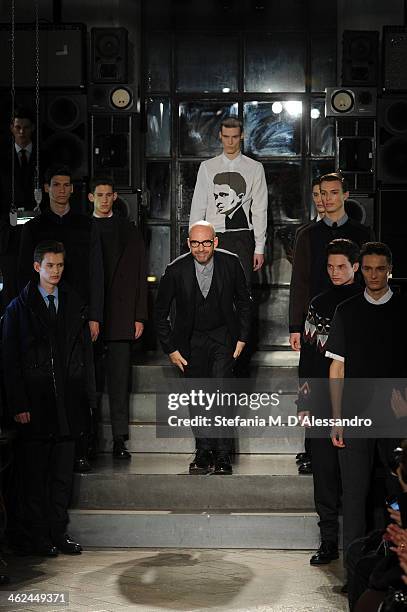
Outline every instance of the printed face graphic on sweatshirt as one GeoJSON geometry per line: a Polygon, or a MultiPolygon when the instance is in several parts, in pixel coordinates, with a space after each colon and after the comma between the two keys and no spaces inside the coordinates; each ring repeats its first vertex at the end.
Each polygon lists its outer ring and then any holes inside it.
{"type": "Polygon", "coordinates": [[[218,213],[228,216],[241,206],[243,198],[246,192],[246,183],[243,177],[238,172],[225,172],[215,175],[214,180],[214,198],[218,213]]]}

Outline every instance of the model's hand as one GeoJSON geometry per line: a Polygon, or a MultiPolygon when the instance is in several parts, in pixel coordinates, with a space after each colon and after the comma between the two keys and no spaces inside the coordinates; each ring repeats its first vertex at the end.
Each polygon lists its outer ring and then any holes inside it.
{"type": "Polygon", "coordinates": [[[343,427],[341,426],[333,426],[331,430],[331,435],[330,435],[332,442],[334,446],[340,448],[344,448],[345,444],[343,440],[343,427]]]}
{"type": "Polygon", "coordinates": [[[387,507],[390,517],[397,525],[401,527],[402,526],[401,519],[401,514],[399,510],[396,510],[390,507],[387,507]]]}
{"type": "Polygon", "coordinates": [[[134,336],[135,340],[136,340],[140,338],[144,330],[144,325],[142,322],[136,321],[135,320],[134,326],[135,332],[134,336]]]}
{"type": "Polygon", "coordinates": [[[242,352],[244,348],[246,343],[242,341],[237,341],[234,353],[233,354],[233,358],[236,359],[239,357],[242,352]]]}
{"type": "Polygon", "coordinates": [[[290,333],[289,341],[292,349],[292,350],[296,351],[300,351],[301,347],[301,333],[297,332],[290,333]]]}
{"type": "Polygon", "coordinates": [[[171,362],[176,366],[183,372],[184,372],[184,366],[188,365],[187,361],[184,359],[179,351],[175,351],[171,353],[170,352],[169,357],[171,362]]]}
{"type": "Polygon", "coordinates": [[[14,416],[14,420],[18,423],[22,424],[26,424],[30,422],[30,412],[21,412],[23,413],[18,413],[18,414],[14,416]]]}
{"type": "Polygon", "coordinates": [[[407,416],[407,402],[398,389],[393,389],[391,397],[391,405],[393,412],[398,419],[402,418],[407,416]]]}
{"type": "Polygon", "coordinates": [[[309,418],[311,413],[308,411],[305,410],[303,411],[298,412],[297,416],[298,416],[301,426],[308,427],[309,427],[309,425],[303,423],[304,419],[305,418],[309,418]]]}
{"type": "Polygon", "coordinates": [[[264,254],[254,253],[253,258],[253,271],[258,271],[263,266],[264,262],[264,254]]]}
{"type": "Polygon", "coordinates": [[[99,326],[99,322],[95,321],[89,321],[89,326],[91,337],[92,342],[95,342],[97,339],[99,335],[100,328],[99,326]]]}

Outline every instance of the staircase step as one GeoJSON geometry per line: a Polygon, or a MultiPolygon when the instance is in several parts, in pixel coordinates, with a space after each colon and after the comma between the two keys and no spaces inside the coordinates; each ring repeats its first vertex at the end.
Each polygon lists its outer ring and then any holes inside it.
{"type": "Polygon", "coordinates": [[[188,466],[191,458],[184,455],[135,455],[131,462],[114,461],[110,456],[100,459],[91,473],[75,476],[72,503],[72,507],[83,510],[165,510],[183,512],[214,511],[230,512],[275,511],[311,511],[313,507],[313,489],[311,476],[298,476],[294,457],[281,455],[257,456],[240,456],[234,467],[233,476],[195,475],[188,475],[188,466]]]}
{"type": "Polygon", "coordinates": [[[246,512],[216,513],[208,512],[192,513],[154,512],[87,510],[71,510],[69,531],[84,547],[115,547],[172,548],[227,548],[305,550],[318,548],[319,532],[317,525],[317,516],[311,512],[282,512],[274,513],[246,512]]]}
{"type": "MultiPolygon", "coordinates": [[[[269,427],[263,431],[264,436],[255,438],[241,437],[237,442],[237,453],[271,453],[294,454],[303,450],[304,438],[304,429],[300,427],[269,427]]],[[[140,424],[130,423],[130,438],[127,445],[130,452],[145,453],[192,453],[195,449],[195,441],[191,431],[184,431],[185,438],[157,437],[156,424],[140,424]]],[[[101,430],[100,451],[105,452],[112,452],[112,439],[110,424],[104,423],[101,430]]]]}

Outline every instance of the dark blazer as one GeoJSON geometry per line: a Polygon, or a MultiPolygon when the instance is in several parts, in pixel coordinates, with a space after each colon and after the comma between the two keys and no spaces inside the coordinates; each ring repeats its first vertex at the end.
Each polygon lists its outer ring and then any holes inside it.
{"type": "MultiPolygon", "coordinates": [[[[19,159],[14,147],[14,176],[15,202],[16,208],[23,208],[27,210],[33,210],[36,205],[34,197],[34,187],[36,160],[36,155],[33,146],[33,151],[28,162],[27,167],[24,173],[21,168],[19,159]]],[[[11,172],[12,168],[11,157],[11,143],[10,148],[2,151],[2,158],[3,162],[0,171],[0,209],[2,214],[8,214],[11,202],[11,172]]],[[[40,175],[40,186],[42,184],[40,175]]]]}
{"type": "Polygon", "coordinates": [[[61,283],[59,289],[58,325],[60,329],[56,339],[51,330],[47,307],[35,283],[30,282],[16,298],[9,305],[4,316],[2,341],[4,373],[7,401],[7,413],[11,419],[18,413],[29,411],[31,416],[31,423],[17,426],[22,434],[29,437],[45,437],[53,434],[77,436],[88,428],[90,412],[95,407],[95,389],[92,347],[85,304],[74,290],[61,283]]]}
{"type": "MultiPolygon", "coordinates": [[[[122,217],[115,215],[115,220],[118,225],[119,247],[115,261],[109,268],[112,272],[109,278],[105,278],[105,296],[104,321],[102,331],[103,339],[108,341],[129,340],[134,340],[134,321],[146,321],[148,317],[147,300],[147,279],[145,249],[142,235],[132,222],[122,217]]],[[[94,218],[93,223],[98,227],[98,220],[94,218]]]]}
{"type": "MultiPolygon", "coordinates": [[[[166,354],[179,350],[184,357],[188,358],[190,350],[190,339],[194,329],[195,298],[196,278],[194,258],[188,253],[179,257],[168,265],[165,273],[161,280],[155,307],[155,320],[158,337],[166,354]],[[167,320],[173,302],[176,309],[175,320],[173,325],[167,320]]],[[[214,253],[214,267],[213,280],[216,284],[219,300],[219,304],[234,345],[238,339],[247,343],[249,337],[251,312],[251,298],[247,287],[243,270],[238,256],[218,248],[214,253]]]]}
{"type": "Polygon", "coordinates": [[[66,254],[64,274],[64,280],[78,292],[88,306],[90,320],[103,321],[104,280],[102,251],[99,236],[93,225],[91,218],[75,213],[71,210],[65,215],[61,217],[55,214],[48,208],[35,218],[24,224],[21,238],[18,265],[18,277],[21,289],[33,278],[33,255],[35,247],[44,240],[54,240],[62,242],[65,246],[66,254]]]}

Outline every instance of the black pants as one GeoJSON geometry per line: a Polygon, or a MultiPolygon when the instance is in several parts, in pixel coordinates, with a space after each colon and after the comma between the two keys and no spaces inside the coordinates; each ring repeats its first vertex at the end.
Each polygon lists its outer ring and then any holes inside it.
{"type": "MultiPolygon", "coordinates": [[[[185,372],[185,376],[189,378],[232,378],[234,362],[233,355],[234,348],[229,340],[227,332],[225,330],[219,334],[219,340],[205,333],[198,332],[194,332],[191,339],[190,348],[190,354],[185,372]]],[[[193,428],[193,432],[196,440],[196,448],[200,450],[212,450],[216,452],[221,452],[230,453],[232,446],[232,438],[222,437],[222,431],[218,429],[219,437],[205,437],[205,428],[193,428]]]]}
{"type": "Polygon", "coordinates": [[[338,455],[338,449],[334,447],[330,438],[309,438],[308,441],[311,448],[315,507],[319,517],[319,525],[321,537],[321,541],[325,541],[337,544],[339,527],[338,516],[341,494],[341,490],[340,473],[338,455]]]}
{"type": "Polygon", "coordinates": [[[75,444],[73,440],[65,439],[42,439],[40,440],[22,440],[18,442],[18,451],[17,455],[18,467],[17,473],[20,480],[20,490],[23,501],[21,521],[25,529],[30,535],[34,542],[39,542],[53,538],[57,538],[65,532],[69,519],[67,511],[71,495],[75,449],[75,444]]]}
{"type": "Polygon", "coordinates": [[[397,482],[390,474],[389,461],[392,451],[398,444],[399,440],[389,439],[373,439],[345,438],[345,447],[338,451],[342,483],[343,531],[343,541],[344,557],[351,542],[366,535],[366,502],[371,484],[372,471],[376,447],[381,461],[385,468],[387,495],[397,494],[398,490],[397,482]]]}
{"type": "Polygon", "coordinates": [[[106,341],[103,346],[101,341],[94,349],[98,406],[93,423],[94,434],[97,432],[98,424],[101,418],[101,406],[104,387],[106,380],[109,400],[110,417],[112,429],[113,438],[121,438],[128,441],[129,435],[129,387],[131,352],[131,341],[106,341]]]}

